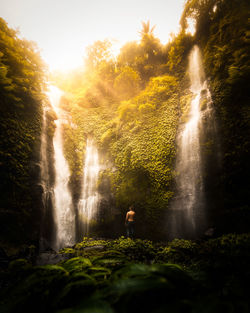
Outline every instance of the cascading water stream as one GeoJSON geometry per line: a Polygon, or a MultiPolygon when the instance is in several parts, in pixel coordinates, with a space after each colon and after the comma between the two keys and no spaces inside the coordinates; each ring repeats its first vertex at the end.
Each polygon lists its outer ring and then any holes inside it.
{"type": "Polygon", "coordinates": [[[41,136],[41,148],[40,152],[41,166],[41,183],[44,189],[44,195],[49,189],[49,171],[47,153],[47,137],[46,133],[47,129],[46,108],[47,107],[44,107],[43,110],[43,120],[41,136]]]}
{"type": "Polygon", "coordinates": [[[88,138],[87,141],[85,159],[84,173],[83,182],[83,187],[80,201],[79,202],[78,209],[79,223],[81,224],[80,228],[80,232],[85,236],[89,235],[90,225],[95,219],[97,212],[99,199],[99,195],[97,190],[97,186],[98,176],[100,169],[98,152],[96,148],[92,139],[88,138]]]}
{"type": "Polygon", "coordinates": [[[45,249],[50,246],[53,242],[53,232],[54,228],[53,215],[53,210],[54,194],[51,182],[49,170],[48,146],[47,133],[47,121],[46,114],[49,107],[43,107],[43,119],[41,137],[40,162],[40,180],[42,188],[42,213],[40,243],[40,249],[41,251],[45,249]]]}
{"type": "Polygon", "coordinates": [[[196,45],[190,55],[189,66],[189,72],[191,85],[190,89],[195,96],[191,103],[190,121],[186,124],[180,140],[179,153],[179,157],[177,160],[177,170],[180,174],[177,181],[183,197],[185,195],[185,204],[188,218],[191,227],[195,230],[196,226],[195,213],[195,205],[199,206],[201,210],[203,198],[203,180],[201,166],[201,159],[199,137],[199,124],[201,115],[200,112],[200,107],[201,91],[203,90],[202,77],[203,75],[200,61],[199,50],[196,45]]]}
{"type": "Polygon", "coordinates": [[[62,124],[66,121],[64,113],[59,107],[59,103],[62,93],[57,87],[50,87],[49,98],[52,106],[57,115],[58,118],[55,122],[56,128],[53,140],[54,152],[55,179],[54,192],[54,221],[56,226],[56,230],[55,241],[53,245],[53,249],[58,249],[65,246],[73,245],[75,242],[75,215],[72,200],[71,194],[68,187],[68,184],[70,176],[69,168],[63,152],[62,124]]]}
{"type": "Polygon", "coordinates": [[[169,229],[172,237],[193,237],[205,230],[206,224],[205,202],[204,189],[204,181],[201,154],[200,139],[200,135],[202,131],[202,117],[207,116],[211,113],[210,101],[210,94],[207,88],[199,50],[198,46],[194,46],[189,57],[189,74],[191,86],[190,90],[193,94],[193,98],[191,102],[190,115],[189,121],[186,123],[177,140],[176,180],[177,192],[176,197],[174,198],[170,209],[171,213],[169,217],[169,229]],[[207,99],[207,108],[201,113],[200,106],[203,92],[205,91],[207,99]]]}

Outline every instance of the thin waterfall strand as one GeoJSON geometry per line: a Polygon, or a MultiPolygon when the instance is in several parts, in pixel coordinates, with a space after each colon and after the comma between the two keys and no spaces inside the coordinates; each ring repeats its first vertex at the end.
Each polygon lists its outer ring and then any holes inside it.
{"type": "Polygon", "coordinates": [[[78,206],[80,222],[84,224],[83,228],[83,232],[84,236],[89,235],[90,226],[91,222],[95,220],[97,212],[99,199],[99,195],[97,189],[98,176],[100,169],[98,151],[94,144],[93,140],[88,138],[87,141],[85,159],[83,183],[82,195],[78,206]]]}
{"type": "Polygon", "coordinates": [[[53,188],[51,187],[51,183],[49,169],[48,151],[47,132],[47,120],[46,115],[48,107],[43,106],[43,119],[41,137],[40,162],[40,180],[42,188],[42,215],[40,235],[40,249],[43,250],[52,245],[53,241],[54,226],[53,221],[53,202],[54,197],[53,188]]]}
{"type": "Polygon", "coordinates": [[[41,186],[42,184],[44,191],[44,193],[45,195],[49,188],[49,170],[48,166],[47,149],[47,138],[46,134],[47,130],[46,108],[45,106],[43,109],[43,120],[41,136],[41,142],[40,157],[41,163],[40,161],[41,167],[41,186]]]}

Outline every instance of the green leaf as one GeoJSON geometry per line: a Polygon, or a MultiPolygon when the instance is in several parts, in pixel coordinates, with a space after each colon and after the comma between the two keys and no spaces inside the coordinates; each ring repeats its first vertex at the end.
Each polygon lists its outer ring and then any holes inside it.
{"type": "Polygon", "coordinates": [[[76,272],[78,272],[88,268],[92,266],[92,264],[90,260],[86,258],[80,257],[76,257],[68,260],[64,263],[62,265],[67,271],[71,273],[76,272]]]}

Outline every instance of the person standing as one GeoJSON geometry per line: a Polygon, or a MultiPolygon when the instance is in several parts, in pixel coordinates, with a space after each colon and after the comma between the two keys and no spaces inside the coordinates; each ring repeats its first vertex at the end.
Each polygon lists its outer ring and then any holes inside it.
{"type": "Polygon", "coordinates": [[[125,223],[127,230],[127,237],[133,239],[134,237],[134,232],[135,228],[134,230],[135,222],[135,213],[136,215],[133,204],[132,206],[130,206],[129,210],[126,215],[125,223]]]}

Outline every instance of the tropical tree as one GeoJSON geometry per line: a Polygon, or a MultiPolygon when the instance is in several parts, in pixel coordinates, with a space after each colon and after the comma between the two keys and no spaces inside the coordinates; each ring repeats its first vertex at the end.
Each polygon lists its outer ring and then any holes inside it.
{"type": "Polygon", "coordinates": [[[100,40],[91,45],[86,48],[86,54],[85,63],[88,68],[92,70],[97,68],[100,67],[103,62],[106,63],[112,60],[112,54],[111,50],[112,44],[108,39],[101,41],[100,40]]]}
{"type": "Polygon", "coordinates": [[[163,59],[163,47],[159,39],[154,36],[153,32],[156,26],[150,27],[150,21],[142,22],[142,29],[143,30],[139,31],[141,38],[140,45],[140,58],[138,58],[137,63],[138,70],[141,74],[141,78],[142,76],[147,83],[150,77],[158,75],[158,66],[162,63],[163,59]]]}
{"type": "Polygon", "coordinates": [[[153,34],[154,28],[155,30],[156,25],[155,25],[152,27],[150,27],[150,22],[149,20],[146,22],[142,22],[142,30],[140,31],[139,32],[142,38],[145,36],[152,36],[153,34]]]}
{"type": "Polygon", "coordinates": [[[131,42],[129,42],[124,45],[120,50],[120,54],[119,54],[117,59],[118,67],[128,66],[136,70],[137,68],[137,60],[140,55],[140,49],[138,43],[135,41],[131,42]]]}
{"type": "Polygon", "coordinates": [[[116,78],[114,82],[114,87],[117,93],[121,99],[126,100],[136,95],[140,89],[140,77],[138,73],[130,67],[127,66],[120,69],[120,73],[119,74],[116,78]]]}

